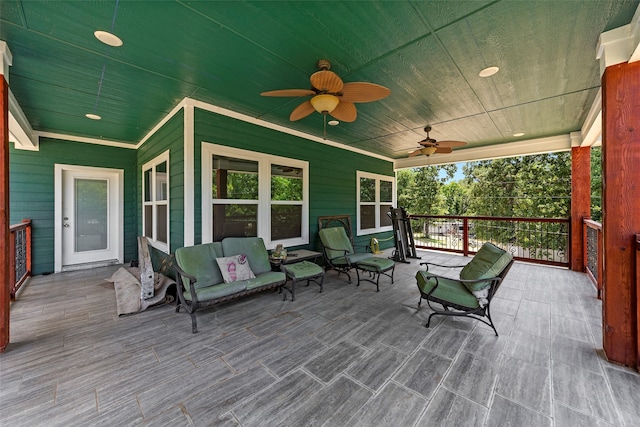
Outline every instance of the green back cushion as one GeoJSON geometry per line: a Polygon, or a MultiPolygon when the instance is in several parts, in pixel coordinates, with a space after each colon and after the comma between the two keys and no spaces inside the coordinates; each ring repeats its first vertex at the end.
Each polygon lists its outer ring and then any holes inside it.
{"type": "Polygon", "coordinates": [[[265,246],[262,238],[256,237],[242,237],[238,238],[233,237],[223,238],[222,245],[223,251],[225,257],[242,254],[247,256],[251,270],[256,275],[271,271],[271,265],[269,261],[268,253],[265,246]]]}
{"type": "MultiPolygon", "coordinates": [[[[175,253],[175,259],[179,267],[188,273],[196,277],[197,281],[195,285],[196,289],[224,282],[221,272],[216,262],[216,258],[223,256],[222,245],[218,242],[185,247],[177,249],[175,253]]],[[[185,285],[188,290],[188,281],[185,281],[185,285]]]]}
{"type": "Polygon", "coordinates": [[[327,250],[327,256],[331,259],[345,255],[342,250],[346,250],[350,254],[354,253],[353,248],[344,228],[342,227],[330,227],[319,230],[319,236],[323,246],[335,249],[340,249],[340,251],[327,250]]]}
{"type": "MultiPolygon", "coordinates": [[[[486,241],[473,258],[462,270],[459,277],[464,280],[474,280],[497,277],[509,263],[512,259],[511,254],[496,246],[486,241]]],[[[465,286],[472,292],[482,290],[488,286],[490,282],[477,282],[472,284],[465,283],[465,286]]]]}

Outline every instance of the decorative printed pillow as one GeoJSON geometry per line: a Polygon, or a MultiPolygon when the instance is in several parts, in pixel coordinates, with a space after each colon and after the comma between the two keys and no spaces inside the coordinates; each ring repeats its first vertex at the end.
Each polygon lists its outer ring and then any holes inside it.
{"type": "Polygon", "coordinates": [[[225,283],[255,278],[255,276],[251,269],[246,255],[241,254],[239,255],[231,256],[229,257],[217,258],[216,261],[221,271],[225,283]]]}

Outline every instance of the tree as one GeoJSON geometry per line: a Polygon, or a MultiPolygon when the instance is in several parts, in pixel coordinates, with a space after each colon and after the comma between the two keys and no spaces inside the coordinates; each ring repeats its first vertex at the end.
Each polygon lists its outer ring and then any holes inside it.
{"type": "Polygon", "coordinates": [[[470,202],[468,191],[468,188],[464,185],[456,181],[453,181],[442,185],[441,190],[444,200],[445,214],[450,215],[466,215],[470,202]]]}
{"type": "Polygon", "coordinates": [[[439,166],[430,166],[400,171],[398,175],[398,206],[404,207],[409,213],[418,214],[436,215],[444,213],[444,199],[439,189],[445,184],[443,183],[454,176],[456,169],[456,165],[441,165],[439,166]],[[440,175],[441,170],[445,172],[446,176],[441,179],[440,175]]]}
{"type": "Polygon", "coordinates": [[[595,221],[601,222],[602,220],[602,158],[601,160],[602,152],[601,147],[591,148],[591,219],[595,221]]]}

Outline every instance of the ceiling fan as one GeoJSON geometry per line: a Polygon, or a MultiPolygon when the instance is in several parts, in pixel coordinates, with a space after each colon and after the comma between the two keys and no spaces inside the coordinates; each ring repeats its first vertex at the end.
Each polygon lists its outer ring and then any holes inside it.
{"type": "Polygon", "coordinates": [[[354,103],[360,103],[376,101],[385,98],[390,94],[390,90],[383,86],[366,82],[354,82],[344,83],[338,75],[328,69],[332,66],[328,60],[321,59],[317,63],[318,71],[310,76],[311,89],[289,89],[269,91],[261,93],[262,96],[285,97],[297,97],[308,96],[312,97],[294,109],[290,115],[290,120],[295,121],[303,118],[316,111],[324,115],[329,114],[336,119],[345,122],[354,122],[357,116],[357,112],[354,103]]]}
{"type": "Polygon", "coordinates": [[[453,147],[457,147],[462,146],[467,144],[467,142],[457,141],[437,141],[434,139],[429,137],[429,133],[432,129],[431,126],[426,126],[423,130],[427,133],[427,137],[423,140],[419,142],[420,148],[410,153],[409,156],[410,157],[421,155],[429,156],[435,153],[440,153],[444,154],[453,152],[453,147]]]}

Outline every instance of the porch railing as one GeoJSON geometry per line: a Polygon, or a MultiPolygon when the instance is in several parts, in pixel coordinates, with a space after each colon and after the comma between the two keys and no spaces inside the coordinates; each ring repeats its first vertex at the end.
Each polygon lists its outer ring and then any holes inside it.
{"type": "Polygon", "coordinates": [[[583,219],[583,264],[584,271],[596,287],[598,300],[602,298],[603,272],[603,248],[602,227],[601,223],[588,219],[583,219]]]}
{"type": "Polygon", "coordinates": [[[25,219],[21,224],[10,225],[10,267],[9,272],[10,276],[9,280],[10,292],[10,296],[11,300],[15,300],[16,294],[19,288],[23,285],[27,278],[31,276],[31,220],[25,219]]]}
{"type": "Polygon", "coordinates": [[[476,252],[484,242],[491,242],[511,253],[515,259],[544,264],[568,267],[570,256],[570,220],[566,218],[531,218],[429,215],[409,215],[415,242],[418,248],[457,252],[466,255],[476,252]]]}

